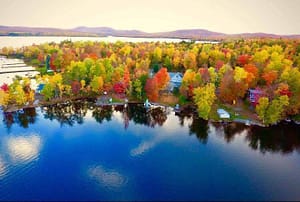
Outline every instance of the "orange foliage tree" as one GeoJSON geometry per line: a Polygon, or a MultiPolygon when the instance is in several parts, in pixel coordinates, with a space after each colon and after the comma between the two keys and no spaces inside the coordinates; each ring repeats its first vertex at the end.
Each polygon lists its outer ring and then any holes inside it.
{"type": "Polygon", "coordinates": [[[277,78],[278,76],[277,71],[271,70],[269,71],[267,71],[263,73],[262,77],[266,82],[267,85],[271,85],[277,78]]]}
{"type": "Polygon", "coordinates": [[[157,82],[157,86],[159,90],[163,90],[166,87],[170,80],[170,77],[167,71],[167,68],[162,68],[155,74],[154,78],[155,77],[157,82]]]}
{"type": "Polygon", "coordinates": [[[158,78],[155,77],[147,79],[145,87],[145,89],[147,96],[148,97],[150,101],[157,101],[158,97],[158,93],[159,89],[157,79],[158,78]]]}
{"type": "Polygon", "coordinates": [[[255,87],[258,80],[259,74],[258,69],[255,65],[251,64],[246,64],[244,67],[245,71],[249,74],[247,74],[246,82],[248,83],[249,87],[255,87]]]}

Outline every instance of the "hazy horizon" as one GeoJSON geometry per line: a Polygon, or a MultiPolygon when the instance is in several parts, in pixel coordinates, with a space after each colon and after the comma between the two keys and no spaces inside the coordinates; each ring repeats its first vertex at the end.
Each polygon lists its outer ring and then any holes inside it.
{"type": "Polygon", "coordinates": [[[110,27],[115,29],[130,30],[138,30],[146,32],[159,32],[172,31],[180,29],[205,29],[211,31],[229,34],[262,32],[274,34],[287,35],[300,34],[300,17],[296,14],[300,8],[300,0],[232,0],[228,1],[224,0],[212,0],[208,1],[200,0],[171,1],[157,0],[149,1],[135,0],[120,1],[114,0],[108,1],[96,0],[76,1],[67,0],[63,1],[55,0],[50,1],[40,0],[2,0],[0,3],[0,25],[9,26],[42,27],[47,27],[65,29],[70,29],[81,26],[90,27],[110,27]]]}

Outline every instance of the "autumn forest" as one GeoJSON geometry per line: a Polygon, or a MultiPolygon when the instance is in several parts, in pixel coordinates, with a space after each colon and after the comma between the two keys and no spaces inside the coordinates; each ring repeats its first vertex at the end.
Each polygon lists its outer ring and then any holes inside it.
{"type": "Polygon", "coordinates": [[[300,103],[300,41],[284,39],[250,39],[248,40],[227,40],[216,43],[180,42],[182,43],[148,42],[139,43],[123,42],[110,43],[100,42],[78,42],[64,41],[58,44],[48,43],[15,49],[7,47],[1,49],[0,54],[10,57],[23,58],[25,62],[35,67],[41,73],[36,79],[38,83],[44,85],[42,90],[38,92],[30,87],[30,78],[18,78],[10,85],[5,84],[1,86],[0,95],[0,104],[7,107],[14,105],[23,106],[27,103],[32,104],[38,96],[42,95],[44,101],[48,102],[54,99],[62,99],[76,97],[99,97],[105,92],[132,100],[144,102],[147,98],[153,102],[162,102],[163,96],[174,97],[168,105],[174,105],[178,103],[182,105],[191,104],[195,105],[199,116],[204,119],[210,119],[217,106],[224,106],[233,107],[237,105],[242,106],[257,117],[265,125],[273,124],[288,117],[299,117],[300,103]],[[180,87],[169,90],[170,77],[168,72],[180,72],[183,76],[180,87]],[[249,99],[250,89],[256,93],[250,103],[249,99]],[[48,62],[50,70],[46,68],[48,62]]]}

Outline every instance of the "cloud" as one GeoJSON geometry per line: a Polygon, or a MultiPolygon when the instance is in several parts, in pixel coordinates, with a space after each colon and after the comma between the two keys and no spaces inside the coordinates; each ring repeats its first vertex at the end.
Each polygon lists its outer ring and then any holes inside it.
{"type": "Polygon", "coordinates": [[[138,156],[144,153],[149,150],[157,144],[156,141],[156,139],[152,139],[151,141],[147,141],[143,142],[140,144],[139,145],[137,148],[133,148],[130,152],[130,155],[134,157],[137,156],[138,156]]]}
{"type": "Polygon", "coordinates": [[[36,134],[31,134],[29,135],[9,137],[6,141],[7,152],[12,162],[19,163],[26,163],[38,158],[41,147],[41,137],[36,134]]]}
{"type": "Polygon", "coordinates": [[[115,170],[110,170],[105,168],[101,165],[98,165],[94,167],[90,167],[88,170],[88,176],[93,179],[97,181],[101,186],[109,188],[114,189],[121,187],[127,182],[127,177],[126,177],[119,172],[115,170]]]}

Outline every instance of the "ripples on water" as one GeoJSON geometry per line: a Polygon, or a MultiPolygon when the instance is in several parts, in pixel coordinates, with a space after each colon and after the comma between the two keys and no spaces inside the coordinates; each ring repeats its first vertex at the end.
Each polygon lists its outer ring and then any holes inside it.
{"type": "Polygon", "coordinates": [[[7,147],[7,151],[9,155],[11,160],[16,163],[24,163],[32,161],[37,159],[38,157],[41,146],[41,136],[37,134],[28,134],[30,135],[22,136],[23,135],[17,136],[12,136],[7,138],[6,143],[7,147]]]}
{"type": "Polygon", "coordinates": [[[24,134],[12,135],[7,137],[1,138],[1,152],[3,155],[0,154],[0,179],[5,177],[10,171],[12,169],[17,166],[21,166],[22,168],[20,174],[27,171],[31,169],[32,164],[29,163],[39,160],[38,159],[41,147],[41,137],[39,134],[31,133],[29,134],[24,134]]]}

